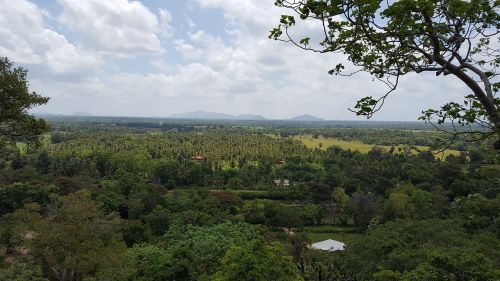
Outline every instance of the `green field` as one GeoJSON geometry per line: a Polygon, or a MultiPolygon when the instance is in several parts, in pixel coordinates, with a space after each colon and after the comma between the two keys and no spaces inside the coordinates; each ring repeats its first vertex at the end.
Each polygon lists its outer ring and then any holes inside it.
{"type": "Polygon", "coordinates": [[[322,226],[312,226],[304,227],[301,231],[306,234],[310,238],[312,243],[314,243],[330,239],[336,240],[344,243],[348,245],[363,235],[360,229],[352,227],[344,227],[332,225],[324,225],[322,226]]]}
{"type": "MultiPolygon", "coordinates": [[[[49,133],[45,133],[47,134],[43,134],[41,141],[42,146],[46,146],[50,145],[51,141],[51,134],[49,133]]],[[[16,146],[22,154],[26,153],[27,145],[25,142],[16,142],[16,146]]]]}
{"type": "Polygon", "coordinates": [[[25,152],[27,147],[26,143],[22,142],[16,142],[16,146],[20,151],[23,155],[25,152]]]}
{"type": "MultiPolygon", "coordinates": [[[[325,137],[314,138],[311,136],[307,135],[305,136],[295,136],[294,138],[300,141],[305,144],[309,148],[317,148],[326,150],[329,147],[334,146],[338,146],[342,148],[347,150],[358,151],[365,154],[372,150],[374,146],[381,147],[388,151],[391,149],[391,146],[387,146],[379,145],[368,144],[358,141],[347,141],[331,138],[323,138],[325,137]]],[[[449,155],[459,155],[461,151],[453,150],[447,150],[442,153],[437,153],[436,156],[440,158],[445,157],[449,155]]],[[[423,146],[413,146],[417,149],[421,151],[425,151],[429,149],[429,147],[423,146]]],[[[396,150],[403,147],[403,144],[395,147],[396,150]]]]}

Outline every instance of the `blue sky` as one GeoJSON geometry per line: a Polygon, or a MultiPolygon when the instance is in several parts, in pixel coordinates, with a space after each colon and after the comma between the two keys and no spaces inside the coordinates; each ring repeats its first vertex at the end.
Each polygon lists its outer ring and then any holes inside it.
{"type": "MultiPolygon", "coordinates": [[[[28,69],[32,89],[52,99],[48,105],[38,108],[36,112],[71,114],[75,112],[87,112],[98,115],[151,116],[168,116],[172,114],[199,110],[238,114],[250,113],[263,115],[270,118],[286,118],[306,113],[332,120],[360,119],[346,109],[354,105],[356,100],[366,95],[381,96],[387,89],[367,75],[362,74],[347,78],[327,75],[328,70],[339,62],[345,62],[346,58],[341,55],[316,54],[305,52],[285,43],[267,39],[268,31],[278,23],[280,15],[286,13],[273,5],[273,0],[155,0],[141,1],[119,0],[0,0],[0,56],[5,56],[28,69]]],[[[374,120],[416,120],[422,110],[439,105],[451,100],[459,100],[465,90],[461,83],[450,77],[444,79],[440,77],[409,75],[400,83],[401,87],[388,101],[384,109],[375,116],[374,120]]],[[[297,27],[297,34],[319,35],[318,25],[312,22],[304,22],[297,27]]]]}

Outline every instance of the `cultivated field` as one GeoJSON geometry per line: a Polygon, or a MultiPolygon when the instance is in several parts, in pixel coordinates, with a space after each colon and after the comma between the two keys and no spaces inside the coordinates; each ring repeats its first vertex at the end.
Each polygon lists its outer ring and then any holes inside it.
{"type": "MultiPolygon", "coordinates": [[[[348,149],[354,151],[358,151],[365,154],[372,150],[374,146],[380,147],[387,151],[391,150],[391,146],[387,146],[370,144],[363,143],[359,141],[346,141],[333,138],[325,138],[320,136],[319,138],[314,138],[308,134],[304,136],[295,136],[294,138],[300,141],[305,144],[309,148],[317,148],[326,150],[329,147],[334,146],[338,146],[344,149],[348,149]]],[[[449,155],[459,155],[461,151],[453,150],[447,150],[443,152],[435,154],[437,158],[441,158],[445,157],[449,155]]],[[[415,148],[413,152],[421,151],[425,151],[429,149],[429,147],[423,146],[411,146],[415,148]]],[[[395,151],[397,152],[399,148],[403,149],[404,145],[400,145],[395,147],[395,151]]]]}

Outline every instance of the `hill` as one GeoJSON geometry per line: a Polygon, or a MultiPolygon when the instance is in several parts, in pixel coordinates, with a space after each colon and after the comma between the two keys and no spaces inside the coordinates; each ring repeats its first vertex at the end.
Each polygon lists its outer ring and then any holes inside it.
{"type": "Polygon", "coordinates": [[[199,111],[195,111],[193,112],[189,112],[176,114],[172,114],[169,118],[182,119],[235,119],[235,116],[228,114],[213,112],[199,111]]]}
{"type": "Polygon", "coordinates": [[[88,112],[75,112],[71,114],[73,115],[71,116],[80,116],[84,117],[88,116],[92,116],[94,115],[88,112]]]}
{"type": "Polygon", "coordinates": [[[321,118],[308,114],[304,114],[292,118],[289,120],[298,121],[326,121],[322,118],[321,118]]]}
{"type": "Polygon", "coordinates": [[[241,120],[269,120],[263,116],[259,115],[247,114],[241,114],[237,116],[236,115],[236,119],[241,120]]]}
{"type": "Polygon", "coordinates": [[[214,112],[198,111],[190,112],[170,115],[170,118],[181,119],[203,119],[224,120],[267,120],[266,118],[260,115],[247,114],[235,115],[214,112]]]}

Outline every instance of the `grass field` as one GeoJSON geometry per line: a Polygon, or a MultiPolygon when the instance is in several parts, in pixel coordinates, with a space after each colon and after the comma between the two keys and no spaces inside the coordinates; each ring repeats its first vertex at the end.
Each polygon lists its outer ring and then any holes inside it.
{"type": "Polygon", "coordinates": [[[348,245],[363,235],[360,229],[352,227],[343,227],[331,225],[327,225],[323,226],[310,226],[302,228],[302,232],[306,233],[313,243],[314,243],[330,239],[336,240],[344,243],[348,245]]]}
{"type": "Polygon", "coordinates": [[[16,142],[16,146],[19,150],[22,153],[20,154],[24,154],[26,150],[27,146],[26,143],[22,142],[16,142]]]}
{"type": "MultiPolygon", "coordinates": [[[[305,136],[295,136],[294,138],[300,141],[305,144],[309,148],[318,148],[326,150],[329,147],[334,146],[338,146],[345,150],[349,149],[353,151],[358,151],[362,153],[368,153],[373,147],[377,146],[382,148],[388,151],[391,149],[391,146],[387,146],[368,144],[357,141],[345,141],[337,139],[331,138],[326,138],[320,137],[316,139],[311,136],[307,135],[305,136]]],[[[451,155],[459,155],[461,152],[454,150],[447,150],[442,153],[437,153],[436,157],[442,158],[451,155]]],[[[423,146],[414,146],[421,151],[425,151],[429,149],[429,147],[423,146]]],[[[397,148],[402,148],[403,144],[395,147],[397,152],[397,148]]]]}
{"type": "MultiPolygon", "coordinates": [[[[51,134],[49,133],[47,133],[43,135],[41,142],[42,146],[46,146],[50,145],[51,141],[51,134]]],[[[27,145],[25,142],[16,142],[16,146],[19,150],[21,154],[25,154],[26,153],[27,145]]]]}

